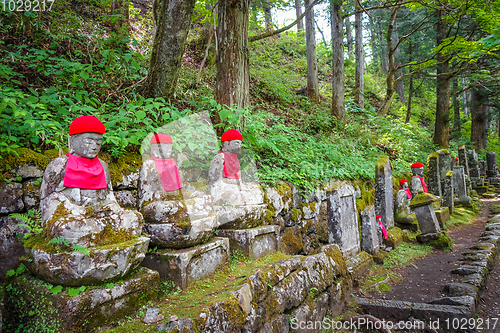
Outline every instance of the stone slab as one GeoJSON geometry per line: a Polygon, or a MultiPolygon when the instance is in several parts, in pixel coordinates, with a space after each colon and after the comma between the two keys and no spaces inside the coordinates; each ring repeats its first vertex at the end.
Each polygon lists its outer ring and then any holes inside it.
{"type": "Polygon", "coordinates": [[[441,207],[443,208],[439,210],[435,210],[435,214],[439,224],[440,228],[443,229],[446,222],[450,220],[450,216],[449,207],[441,207]]]}
{"type": "Polygon", "coordinates": [[[158,271],[162,280],[171,280],[178,286],[184,290],[190,283],[208,276],[214,273],[218,268],[228,264],[230,253],[229,238],[224,238],[214,237],[208,243],[190,248],[178,250],[166,250],[148,253],[142,263],[142,266],[158,271]]]}
{"type": "Polygon", "coordinates": [[[255,259],[262,257],[270,253],[278,251],[280,228],[276,224],[271,226],[266,226],[249,229],[235,230],[218,230],[217,236],[222,237],[229,238],[231,252],[237,250],[241,251],[250,258],[255,259]]]}
{"type": "Polygon", "coordinates": [[[473,313],[475,310],[475,298],[470,296],[460,296],[456,297],[443,297],[430,301],[429,304],[451,305],[458,306],[464,306],[468,307],[473,313]]]}
{"type": "Polygon", "coordinates": [[[374,261],[372,256],[365,252],[360,252],[358,255],[351,257],[346,260],[346,264],[349,270],[355,279],[366,273],[374,261]]]}
{"type": "Polygon", "coordinates": [[[75,296],[68,295],[69,287],[54,295],[50,290],[51,285],[29,274],[18,276],[9,281],[10,286],[5,295],[6,308],[10,310],[6,315],[6,321],[19,328],[22,323],[24,332],[39,332],[40,327],[44,327],[47,331],[71,333],[76,332],[91,332],[95,328],[120,319],[137,311],[141,305],[157,297],[157,293],[159,282],[159,273],[145,268],[141,268],[132,273],[129,277],[104,286],[87,286],[84,291],[75,296]],[[29,315],[30,311],[34,311],[34,315],[29,315]]]}
{"type": "Polygon", "coordinates": [[[374,202],[376,214],[381,215],[381,223],[388,229],[394,226],[394,208],[393,187],[392,166],[388,156],[380,156],[375,167],[375,187],[374,202]]]}
{"type": "Polygon", "coordinates": [[[427,321],[435,321],[439,320],[440,323],[444,323],[447,319],[451,323],[452,320],[456,318],[460,319],[463,318],[470,318],[472,314],[470,309],[462,306],[446,305],[431,304],[423,303],[414,303],[412,309],[412,314],[414,318],[427,321]]]}
{"type": "Polygon", "coordinates": [[[222,229],[244,229],[256,227],[262,224],[262,220],[268,205],[262,204],[257,205],[235,206],[214,206],[212,210],[218,215],[217,226],[222,229]]]}
{"type": "Polygon", "coordinates": [[[373,255],[379,252],[380,245],[382,244],[382,230],[380,225],[376,222],[374,206],[368,206],[360,213],[362,226],[361,250],[373,255]]]}
{"type": "Polygon", "coordinates": [[[355,298],[356,303],[360,305],[364,313],[372,315],[380,319],[384,319],[394,321],[406,320],[410,317],[411,313],[412,302],[403,301],[387,300],[375,299],[359,298],[355,298]]]}

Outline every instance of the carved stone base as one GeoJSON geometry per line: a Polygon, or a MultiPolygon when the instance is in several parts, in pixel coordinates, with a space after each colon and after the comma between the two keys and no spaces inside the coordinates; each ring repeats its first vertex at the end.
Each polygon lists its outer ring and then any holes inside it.
{"type": "Polygon", "coordinates": [[[183,289],[187,287],[189,283],[206,277],[214,273],[218,268],[228,264],[230,254],[228,238],[220,238],[216,237],[207,243],[196,247],[178,250],[166,250],[148,253],[141,265],[158,271],[162,280],[169,280],[174,282],[178,286],[183,289]]]}
{"type": "Polygon", "coordinates": [[[267,205],[263,204],[257,205],[233,206],[213,206],[214,211],[218,216],[218,224],[220,229],[246,229],[256,227],[262,224],[267,205]]]}
{"type": "Polygon", "coordinates": [[[159,273],[145,268],[140,268],[134,272],[127,278],[107,285],[95,286],[87,286],[84,291],[72,296],[70,288],[64,288],[59,292],[51,292],[52,285],[29,274],[18,276],[9,281],[10,287],[5,290],[5,304],[8,311],[5,315],[6,323],[12,325],[13,329],[22,327],[21,332],[38,332],[42,327],[48,332],[91,332],[95,328],[122,318],[127,315],[134,313],[143,304],[156,297],[159,283],[159,273]]]}
{"type": "Polygon", "coordinates": [[[275,225],[271,226],[266,226],[249,229],[239,230],[218,230],[218,236],[229,238],[231,251],[239,250],[252,259],[256,259],[278,250],[279,236],[279,226],[275,225]]]}

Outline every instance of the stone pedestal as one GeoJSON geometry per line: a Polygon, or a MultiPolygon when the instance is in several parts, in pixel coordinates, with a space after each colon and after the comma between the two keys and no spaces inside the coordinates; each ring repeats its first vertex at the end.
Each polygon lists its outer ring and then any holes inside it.
{"type": "Polygon", "coordinates": [[[429,155],[427,162],[427,171],[428,179],[427,186],[428,192],[432,194],[441,198],[442,196],[441,186],[441,182],[439,168],[439,156],[438,152],[434,152],[429,155]]]}
{"type": "Polygon", "coordinates": [[[446,149],[442,149],[438,151],[439,158],[438,161],[438,168],[440,177],[441,187],[441,192],[443,195],[444,189],[444,184],[448,171],[451,171],[453,166],[453,160],[450,151],[446,149]]]}
{"type": "Polygon", "coordinates": [[[500,183],[497,177],[498,170],[497,169],[497,157],[495,152],[489,152],[486,154],[487,162],[487,171],[486,171],[488,179],[489,179],[490,183],[495,185],[500,183]]]}
{"type": "Polygon", "coordinates": [[[454,176],[455,188],[456,195],[458,196],[459,202],[461,204],[467,206],[469,206],[471,202],[471,198],[467,195],[467,190],[465,176],[464,172],[464,168],[460,166],[461,167],[454,167],[453,172],[454,176]]]}
{"type": "Polygon", "coordinates": [[[459,166],[465,167],[464,168],[464,170],[465,174],[469,176],[469,172],[467,151],[465,146],[463,145],[458,147],[459,166]]]}
{"type": "Polygon", "coordinates": [[[445,225],[446,222],[450,220],[450,213],[448,207],[443,207],[443,208],[439,210],[435,210],[435,214],[439,224],[440,228],[443,229],[445,225]]]}
{"type": "Polygon", "coordinates": [[[196,247],[178,250],[166,250],[148,253],[142,263],[142,266],[158,271],[162,280],[169,280],[174,282],[176,286],[185,289],[190,283],[208,276],[214,273],[218,268],[228,264],[230,254],[229,239],[216,237],[206,243],[196,247]]]}
{"type": "Polygon", "coordinates": [[[375,210],[376,214],[380,215],[382,224],[388,229],[394,226],[394,206],[393,189],[392,166],[389,160],[388,156],[381,156],[378,160],[375,169],[375,210]]]}
{"type": "Polygon", "coordinates": [[[486,175],[487,166],[486,161],[482,160],[479,160],[480,173],[482,177],[486,175]]]}
{"type": "Polygon", "coordinates": [[[327,209],[328,235],[329,243],[338,244],[343,255],[347,257],[355,255],[360,252],[360,246],[356,205],[356,196],[354,188],[349,183],[342,183],[339,187],[332,189],[328,189],[326,194],[327,198],[327,209]]]}
{"type": "Polygon", "coordinates": [[[70,294],[71,288],[63,288],[61,292],[55,293],[51,292],[52,285],[29,274],[14,277],[9,282],[10,288],[6,289],[5,300],[6,308],[10,310],[6,315],[6,322],[12,324],[14,328],[20,328],[24,332],[40,332],[41,328],[53,332],[91,332],[95,328],[123,318],[128,315],[135,313],[143,304],[157,297],[157,293],[159,282],[159,273],[145,268],[141,268],[132,273],[129,277],[106,285],[82,287],[83,291],[74,296],[70,294]]]}
{"type": "Polygon", "coordinates": [[[361,250],[370,254],[375,254],[379,252],[380,246],[382,243],[382,230],[380,225],[376,222],[374,206],[368,206],[360,213],[362,226],[361,250]]]}
{"type": "Polygon", "coordinates": [[[217,223],[220,229],[244,229],[256,227],[262,224],[262,219],[263,219],[267,209],[267,205],[263,204],[257,205],[233,206],[214,206],[213,209],[218,218],[217,223]]]}
{"type": "Polygon", "coordinates": [[[262,257],[270,253],[275,252],[278,250],[280,228],[276,225],[266,226],[249,229],[237,230],[219,230],[217,234],[220,237],[229,238],[230,248],[231,251],[239,250],[240,251],[250,258],[255,259],[262,257]]]}
{"type": "Polygon", "coordinates": [[[416,218],[415,214],[411,212],[409,204],[411,200],[407,198],[407,194],[405,190],[402,189],[397,192],[395,201],[394,216],[394,222],[400,224],[404,228],[414,229],[415,226],[418,229],[418,225],[414,226],[416,225],[416,218]]]}
{"type": "Polygon", "coordinates": [[[422,234],[432,234],[437,233],[441,230],[433,208],[431,203],[438,201],[436,197],[429,193],[420,192],[416,197],[411,200],[410,206],[415,212],[422,234]]]}
{"type": "Polygon", "coordinates": [[[453,171],[448,171],[445,176],[443,190],[443,206],[448,208],[449,210],[449,214],[453,214],[454,210],[454,204],[455,190],[454,192],[455,187],[454,182],[454,175],[453,171]]]}

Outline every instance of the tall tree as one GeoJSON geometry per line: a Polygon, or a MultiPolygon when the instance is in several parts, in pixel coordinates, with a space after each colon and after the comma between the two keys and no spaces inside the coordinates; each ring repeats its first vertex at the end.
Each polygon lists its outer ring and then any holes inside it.
{"type": "MultiPolygon", "coordinates": [[[[407,112],[406,116],[405,123],[409,123],[411,115],[412,100],[413,94],[413,74],[411,77],[410,75],[409,92],[407,107],[407,112]]],[[[413,42],[409,41],[408,46],[408,50],[409,62],[412,62],[412,43],[413,42]]]]}
{"type": "MultiPolygon", "coordinates": [[[[396,73],[396,76],[399,80],[396,81],[396,89],[399,98],[402,103],[405,103],[406,101],[404,82],[404,80],[400,79],[399,79],[403,74],[403,69],[399,69],[396,73]]],[[[395,64],[397,68],[401,68],[401,48],[396,48],[394,54],[395,60],[395,64]]],[[[393,33],[394,35],[394,39],[396,42],[396,44],[399,43],[398,25],[395,21],[393,33]]]]}
{"type": "Polygon", "coordinates": [[[455,77],[452,81],[452,86],[453,92],[452,99],[452,103],[454,111],[454,119],[453,132],[455,133],[455,137],[459,137],[461,130],[460,107],[457,95],[458,87],[458,81],[455,77]]]}
{"type": "MultiPolygon", "coordinates": [[[[294,1],[296,14],[297,19],[302,16],[302,5],[301,0],[296,0],[294,1]]],[[[298,37],[302,36],[304,28],[303,20],[301,19],[300,19],[297,24],[297,33],[298,37]]]]}
{"type": "MultiPolygon", "coordinates": [[[[310,101],[316,102],[319,100],[318,79],[317,63],[316,50],[315,31],[314,18],[314,10],[312,9],[306,13],[306,42],[307,64],[307,95],[310,101]]],[[[305,0],[306,7],[309,7],[313,2],[313,0],[305,0]]]]}
{"type": "Polygon", "coordinates": [[[111,15],[115,16],[112,21],[112,26],[115,31],[118,31],[122,29],[129,30],[129,1],[125,0],[121,0],[117,1],[111,1],[111,15]]]}
{"type": "Polygon", "coordinates": [[[346,33],[347,45],[348,55],[350,59],[352,57],[353,49],[353,40],[352,36],[351,25],[349,16],[348,15],[345,19],[345,29],[346,33]]]}
{"type": "Polygon", "coordinates": [[[218,103],[230,106],[235,105],[241,108],[248,106],[249,97],[248,93],[249,87],[249,63],[248,34],[249,4],[249,0],[221,0],[218,4],[218,15],[217,38],[218,49],[217,58],[217,82],[215,92],[215,96],[218,103]]]}
{"type": "Polygon", "coordinates": [[[344,73],[344,56],[343,33],[342,2],[341,0],[330,0],[331,30],[331,37],[333,53],[333,58],[332,67],[333,71],[332,92],[332,114],[340,120],[343,120],[345,116],[345,100],[344,73]]]}
{"type": "MultiPolygon", "coordinates": [[[[437,65],[436,108],[436,114],[434,134],[433,139],[433,143],[444,148],[448,148],[449,142],[449,121],[450,115],[449,116],[450,82],[451,77],[450,72],[449,58],[441,52],[436,55],[437,65]]],[[[445,13],[443,9],[437,9],[436,12],[437,17],[436,32],[436,45],[440,45],[447,38],[448,28],[446,22],[443,20],[445,13]]]]}
{"type": "Polygon", "coordinates": [[[149,67],[148,75],[144,83],[140,89],[140,93],[147,98],[163,97],[168,99],[172,97],[175,90],[176,84],[178,77],[192,14],[195,3],[195,0],[156,0],[157,7],[156,8],[158,20],[149,67]]]}
{"type": "Polygon", "coordinates": [[[272,21],[271,4],[269,0],[265,0],[264,3],[264,11],[265,23],[265,27],[266,31],[271,31],[273,27],[272,21]]]}
{"type": "Polygon", "coordinates": [[[355,0],[355,12],[356,10],[355,19],[355,101],[360,108],[364,108],[364,57],[363,34],[363,25],[362,27],[363,12],[361,7],[360,0],[355,0]]]}
{"type": "Polygon", "coordinates": [[[477,152],[478,152],[485,148],[484,144],[485,142],[485,130],[484,132],[486,116],[483,108],[485,100],[485,93],[478,87],[471,89],[470,94],[470,106],[472,122],[471,127],[471,141],[474,142],[475,148],[477,152]]]}

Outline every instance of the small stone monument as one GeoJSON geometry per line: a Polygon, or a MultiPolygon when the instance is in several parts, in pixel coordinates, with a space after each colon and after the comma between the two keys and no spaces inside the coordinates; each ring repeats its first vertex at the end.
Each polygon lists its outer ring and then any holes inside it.
{"type": "Polygon", "coordinates": [[[449,211],[449,214],[453,214],[454,210],[454,199],[455,195],[454,188],[455,188],[454,183],[454,175],[453,171],[448,171],[445,176],[443,191],[443,205],[444,207],[448,207],[449,211]]]}
{"type": "Polygon", "coordinates": [[[376,212],[382,216],[382,222],[387,229],[388,229],[394,226],[394,202],[393,193],[392,170],[392,166],[388,156],[381,156],[378,160],[375,169],[375,198],[374,203],[376,212]]]}
{"type": "Polygon", "coordinates": [[[438,151],[439,158],[438,163],[438,167],[441,186],[441,193],[443,196],[444,188],[444,184],[446,177],[447,172],[452,170],[453,164],[453,159],[449,150],[445,149],[442,149],[438,151]]]}
{"type": "Polygon", "coordinates": [[[427,187],[427,186],[423,177],[424,171],[424,167],[422,163],[418,162],[411,164],[412,175],[413,174],[410,185],[410,190],[413,197],[417,195],[419,191],[423,191],[426,193],[428,192],[427,187]]]}
{"type": "Polygon", "coordinates": [[[485,176],[486,174],[487,166],[486,161],[482,160],[479,160],[480,172],[481,176],[485,176]]]}
{"type": "Polygon", "coordinates": [[[439,161],[440,156],[438,152],[434,152],[429,155],[427,162],[427,170],[428,180],[427,184],[428,192],[440,198],[442,197],[441,182],[440,172],[439,167],[440,162],[439,161]]]}
{"type": "Polygon", "coordinates": [[[470,206],[471,202],[471,199],[467,194],[466,180],[465,178],[466,176],[464,172],[464,167],[460,166],[458,167],[454,167],[453,171],[455,192],[458,197],[458,199],[459,203],[465,206],[470,206]]]}
{"type": "Polygon", "coordinates": [[[360,214],[362,227],[361,250],[373,255],[379,252],[380,248],[383,243],[382,238],[382,230],[380,226],[376,221],[375,216],[375,211],[374,206],[367,206],[360,214]]]}
{"type": "Polygon", "coordinates": [[[491,185],[492,184],[499,184],[497,164],[497,157],[495,152],[490,151],[486,154],[487,162],[487,171],[486,171],[488,179],[491,185]]]}
{"type": "Polygon", "coordinates": [[[481,175],[480,173],[479,162],[477,154],[474,149],[468,151],[468,163],[469,173],[468,175],[471,179],[476,177],[480,177],[481,175]]]}
{"type": "Polygon", "coordinates": [[[415,212],[422,234],[417,236],[417,240],[420,242],[427,242],[427,241],[439,238],[440,227],[434,211],[432,203],[439,200],[432,194],[423,192],[419,192],[411,201],[410,206],[415,212]]]}
{"type": "Polygon", "coordinates": [[[402,188],[397,192],[395,200],[394,219],[395,222],[404,225],[404,228],[414,229],[418,229],[418,224],[415,226],[416,218],[415,214],[411,212],[409,204],[412,198],[412,195],[408,187],[408,183],[406,179],[401,179],[400,184],[402,188]]]}
{"type": "Polygon", "coordinates": [[[466,145],[463,145],[458,147],[459,163],[460,166],[464,167],[464,170],[465,174],[469,176],[469,171],[467,154],[467,150],[465,146],[466,145]]]}

